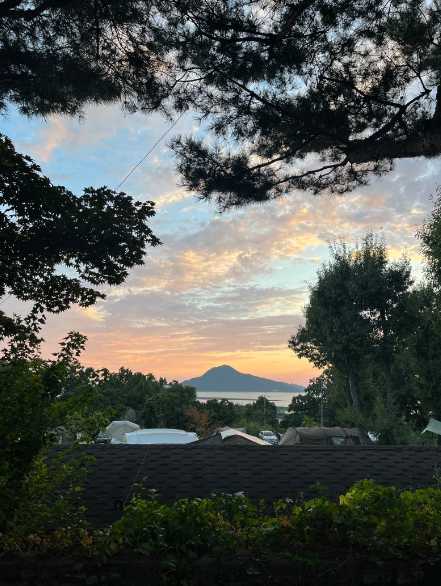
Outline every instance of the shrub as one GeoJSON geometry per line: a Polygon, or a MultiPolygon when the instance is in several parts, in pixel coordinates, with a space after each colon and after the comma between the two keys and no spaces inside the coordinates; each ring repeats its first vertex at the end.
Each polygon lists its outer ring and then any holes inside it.
{"type": "Polygon", "coordinates": [[[335,502],[322,496],[302,502],[287,500],[274,502],[271,508],[265,503],[253,503],[244,495],[214,495],[209,498],[182,499],[170,504],[161,503],[153,494],[138,494],[126,505],[121,519],[105,530],[88,530],[81,521],[82,510],[72,506],[79,490],[75,482],[69,484],[71,500],[64,496],[51,501],[55,504],[49,515],[47,494],[49,483],[48,469],[40,463],[33,478],[28,479],[35,495],[40,494],[38,505],[24,505],[16,519],[16,526],[2,540],[3,548],[20,551],[28,549],[38,552],[38,543],[44,543],[46,548],[66,550],[75,546],[77,550],[92,555],[104,554],[108,556],[128,552],[149,556],[180,567],[204,556],[232,555],[244,551],[263,560],[274,554],[287,556],[315,554],[321,556],[346,557],[348,552],[373,560],[398,559],[432,559],[437,556],[441,542],[441,489],[431,488],[403,491],[369,481],[358,482],[335,502]]]}

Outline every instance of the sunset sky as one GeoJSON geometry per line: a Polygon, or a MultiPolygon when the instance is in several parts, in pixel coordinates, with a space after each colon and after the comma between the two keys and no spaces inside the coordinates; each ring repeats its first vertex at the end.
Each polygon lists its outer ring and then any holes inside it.
{"type": "MultiPolygon", "coordinates": [[[[175,134],[204,134],[190,113],[180,120],[169,136],[131,176],[121,189],[139,199],[156,201],[157,215],[151,226],[164,245],[148,252],[145,265],[134,269],[124,286],[106,289],[107,299],[88,309],[74,308],[63,314],[50,317],[45,333],[47,353],[70,330],[78,330],[87,335],[88,345],[82,363],[116,370],[121,366],[179,380],[199,375],[212,366],[229,364],[241,371],[304,385],[315,372],[307,362],[297,359],[287,347],[287,342],[302,320],[302,309],[308,297],[308,284],[313,283],[318,267],[327,259],[329,242],[344,240],[353,244],[371,230],[384,238],[394,259],[405,253],[413,260],[415,278],[421,278],[422,266],[416,231],[430,211],[441,168],[437,160],[406,160],[398,163],[394,172],[381,179],[374,178],[370,186],[341,197],[297,193],[267,205],[219,214],[213,205],[201,202],[181,187],[167,143],[175,134]]],[[[54,183],[64,184],[78,194],[86,186],[116,186],[171,123],[159,117],[123,113],[117,105],[86,108],[82,120],[60,117],[26,119],[11,109],[1,120],[1,131],[13,139],[17,150],[33,156],[54,183]]],[[[0,307],[7,312],[21,309],[14,299],[6,298],[0,307]]]]}

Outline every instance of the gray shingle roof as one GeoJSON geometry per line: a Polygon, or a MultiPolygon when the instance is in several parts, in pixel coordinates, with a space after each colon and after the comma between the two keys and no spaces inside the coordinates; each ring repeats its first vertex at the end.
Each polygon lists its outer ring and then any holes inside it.
{"type": "Polygon", "coordinates": [[[404,488],[434,485],[434,473],[441,464],[441,448],[357,446],[331,447],[299,446],[274,447],[236,446],[223,447],[211,446],[189,448],[188,446],[96,445],[85,449],[97,458],[86,482],[84,497],[91,521],[97,525],[104,525],[117,519],[124,504],[131,498],[134,482],[141,482],[147,489],[156,489],[161,499],[167,502],[186,497],[204,497],[216,492],[232,493],[242,491],[252,499],[264,499],[269,502],[279,498],[309,496],[314,495],[314,486],[317,482],[327,488],[329,496],[335,497],[343,492],[356,481],[369,478],[379,482],[404,488]]]}

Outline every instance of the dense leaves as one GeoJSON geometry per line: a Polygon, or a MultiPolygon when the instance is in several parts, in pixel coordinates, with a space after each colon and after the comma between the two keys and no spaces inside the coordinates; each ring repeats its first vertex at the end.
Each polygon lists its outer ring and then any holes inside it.
{"type": "Polygon", "coordinates": [[[293,396],[286,415],[282,422],[284,427],[319,426],[317,425],[331,426],[336,424],[335,401],[331,401],[330,396],[330,389],[333,385],[332,373],[326,369],[321,375],[311,380],[305,389],[303,393],[293,396]]]}
{"type": "Polygon", "coordinates": [[[9,0],[0,4],[0,59],[1,63],[0,78],[0,107],[12,101],[26,114],[45,114],[56,112],[75,114],[87,102],[101,102],[119,98],[123,90],[117,79],[109,77],[109,69],[100,59],[101,52],[105,51],[108,57],[115,54],[117,37],[109,47],[108,36],[113,22],[120,27],[135,20],[134,2],[109,1],[103,2],[64,0],[36,0],[31,2],[18,0],[9,0]]]}
{"type": "Polygon", "coordinates": [[[306,322],[291,339],[289,345],[300,357],[308,358],[316,367],[334,366],[347,376],[349,396],[353,407],[358,412],[361,408],[361,401],[358,378],[367,355],[375,356],[389,368],[391,357],[399,330],[402,310],[402,303],[411,286],[409,262],[405,261],[393,264],[388,263],[386,251],[384,245],[374,240],[372,236],[368,236],[359,249],[351,250],[344,246],[333,249],[331,262],[322,268],[318,276],[318,283],[311,288],[310,300],[305,310],[306,322]]]}
{"type": "Polygon", "coordinates": [[[434,203],[434,207],[430,216],[425,223],[420,231],[419,235],[422,243],[422,247],[428,264],[428,274],[435,287],[441,290],[441,190],[439,187],[437,195],[434,203]]]}
{"type": "Polygon", "coordinates": [[[243,494],[230,495],[220,494],[204,499],[185,499],[166,504],[157,499],[154,493],[135,496],[127,505],[121,519],[104,531],[78,531],[78,526],[71,527],[60,540],[60,530],[56,526],[52,533],[43,527],[27,537],[11,533],[1,536],[0,546],[3,550],[40,553],[59,552],[111,557],[131,552],[141,556],[163,560],[164,574],[192,576],[196,560],[211,556],[224,560],[239,551],[247,559],[269,560],[276,555],[293,560],[294,554],[311,566],[320,566],[320,558],[346,559],[350,550],[352,556],[372,561],[406,559],[435,560],[441,540],[441,493],[438,487],[402,491],[390,486],[384,486],[365,480],[355,484],[336,502],[321,496],[306,501],[300,498],[282,500],[271,503],[253,503],[243,494]]]}
{"type": "Polygon", "coordinates": [[[72,331],[61,344],[59,352],[50,360],[43,360],[38,354],[38,347],[32,355],[24,356],[11,350],[7,358],[0,360],[0,400],[2,407],[0,415],[0,498],[2,505],[0,509],[0,531],[6,521],[10,520],[19,503],[23,500],[22,492],[25,480],[38,463],[38,459],[44,449],[54,444],[62,437],[68,438],[72,445],[78,438],[83,442],[93,441],[112,416],[111,408],[102,409],[98,403],[93,378],[85,376],[77,358],[84,346],[85,338],[72,331]],[[75,379],[75,394],[70,394],[68,389],[75,379]]]}
{"type": "Polygon", "coordinates": [[[382,443],[408,443],[430,441],[429,437],[419,435],[430,417],[441,418],[441,406],[439,398],[441,355],[440,295],[430,282],[412,286],[409,264],[406,260],[393,263],[388,261],[387,252],[383,244],[368,236],[360,247],[352,250],[345,246],[332,249],[331,260],[319,271],[317,283],[311,288],[311,296],[305,311],[306,322],[290,340],[289,345],[298,355],[308,358],[314,365],[325,368],[323,374],[306,388],[304,396],[293,398],[286,424],[319,422],[322,413],[327,424],[360,425],[376,433],[382,443]]]}
{"type": "Polygon", "coordinates": [[[205,115],[212,115],[212,130],[221,139],[215,147],[190,138],[175,142],[180,169],[188,186],[207,198],[214,197],[222,208],[271,199],[287,193],[294,188],[343,192],[366,183],[371,175],[389,172],[395,159],[418,156],[437,156],[440,152],[439,72],[440,7],[437,1],[392,0],[381,4],[369,0],[349,1],[271,2],[248,2],[237,0],[233,3],[213,2],[185,2],[185,14],[178,2],[174,19],[175,33],[166,23],[163,27],[180,51],[177,62],[194,76],[203,79],[204,87],[187,91],[191,105],[205,115]],[[221,140],[225,137],[237,139],[241,149],[228,150],[221,140]]]}
{"type": "Polygon", "coordinates": [[[128,108],[148,111],[159,110],[170,114],[191,108],[207,121],[217,140],[204,143],[190,137],[176,140],[174,147],[186,185],[206,198],[214,198],[221,208],[263,201],[285,194],[294,188],[343,192],[367,182],[370,175],[389,171],[395,159],[420,156],[438,156],[441,148],[440,71],[440,6],[438,0],[389,0],[384,4],[369,0],[311,0],[286,3],[275,0],[231,0],[152,0],[22,1],[3,2],[0,12],[1,99],[16,102],[25,113],[76,112],[88,101],[121,100],[128,108]]]}

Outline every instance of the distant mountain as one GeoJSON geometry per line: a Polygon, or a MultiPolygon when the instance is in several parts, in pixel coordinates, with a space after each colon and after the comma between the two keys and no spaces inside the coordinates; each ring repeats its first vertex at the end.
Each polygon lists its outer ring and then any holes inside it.
{"type": "Polygon", "coordinates": [[[290,384],[239,372],[235,369],[227,365],[223,365],[210,369],[202,376],[183,381],[183,384],[194,387],[199,391],[214,391],[218,392],[229,391],[256,392],[300,392],[304,390],[304,387],[294,384],[290,384]]]}

